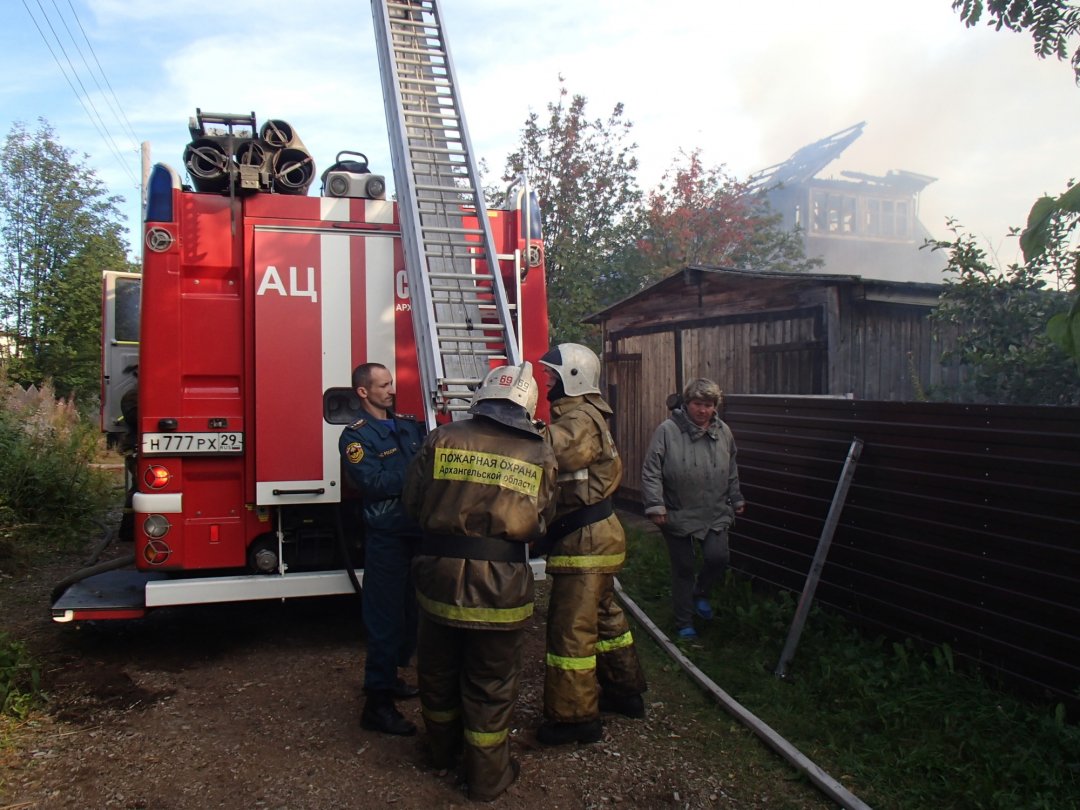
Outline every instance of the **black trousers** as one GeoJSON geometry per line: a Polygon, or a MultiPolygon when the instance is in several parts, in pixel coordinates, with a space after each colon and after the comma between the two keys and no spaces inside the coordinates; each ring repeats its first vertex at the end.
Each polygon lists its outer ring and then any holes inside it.
{"type": "Polygon", "coordinates": [[[713,586],[722,581],[730,561],[730,553],[727,529],[707,531],[702,538],[697,539],[692,536],[674,536],[665,534],[671,565],[672,599],[676,628],[693,626],[694,600],[700,598],[709,599],[713,586]],[[696,557],[696,546],[701,543],[703,562],[701,570],[695,577],[696,557]]]}

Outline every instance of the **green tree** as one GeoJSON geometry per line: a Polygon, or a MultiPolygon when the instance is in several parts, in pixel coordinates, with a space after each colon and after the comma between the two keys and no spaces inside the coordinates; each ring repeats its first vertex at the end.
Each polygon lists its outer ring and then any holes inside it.
{"type": "MultiPolygon", "coordinates": [[[[1080,44],[1075,44],[1080,35],[1080,9],[1074,0],[985,0],[953,0],[952,9],[960,11],[961,18],[968,27],[977,25],[985,9],[989,16],[988,24],[999,30],[1004,27],[1017,32],[1029,31],[1033,37],[1035,52],[1039,58],[1053,56],[1060,60],[1065,59],[1072,48],[1071,63],[1076,83],[1080,85],[1080,44]]],[[[1080,222],[1080,185],[1074,185],[1058,198],[1044,196],[1036,201],[1029,214],[1027,225],[1019,240],[1027,263],[1039,260],[1041,255],[1049,250],[1060,250],[1080,222]]],[[[1052,340],[1080,366],[1080,294],[1076,294],[1068,311],[1056,313],[1048,322],[1047,328],[1052,340]]],[[[1072,277],[1072,288],[1075,293],[1080,287],[1080,273],[1074,265],[1072,277]]]]}
{"type": "Polygon", "coordinates": [[[772,211],[763,195],[752,190],[749,184],[729,176],[723,166],[708,168],[701,161],[700,148],[677,158],[659,186],[648,195],[645,218],[647,230],[639,245],[649,266],[662,275],[689,265],[706,265],[760,270],[807,271],[822,264],[821,259],[807,259],[799,232],[783,229],[781,215],[772,211]]]}
{"type": "Polygon", "coordinates": [[[30,132],[23,123],[14,123],[0,151],[0,323],[10,342],[9,378],[24,385],[38,384],[51,377],[61,396],[93,397],[97,390],[96,368],[100,333],[100,271],[107,269],[127,269],[118,205],[121,198],[109,195],[93,171],[58,142],[53,128],[42,118],[36,132],[30,132]]]}
{"type": "Polygon", "coordinates": [[[1017,32],[1031,32],[1035,53],[1041,58],[1053,56],[1060,60],[1067,58],[1072,48],[1070,60],[1076,82],[1080,85],[1080,46],[1074,43],[1080,34],[1080,9],[1073,0],[984,0],[953,0],[952,8],[960,12],[961,18],[969,28],[979,23],[985,10],[988,16],[987,24],[998,30],[1005,28],[1017,32]]]}
{"type": "Polygon", "coordinates": [[[1074,293],[1071,305],[1067,311],[1054,314],[1047,323],[1048,334],[1055,343],[1080,366],[1080,293],[1080,251],[1067,249],[1080,223],[1080,184],[1074,184],[1058,198],[1043,197],[1036,201],[1029,215],[1027,225],[1019,239],[1026,261],[1043,261],[1048,255],[1063,265],[1067,271],[1071,265],[1071,288],[1074,293]]]}
{"type": "Polygon", "coordinates": [[[506,160],[506,180],[527,169],[541,203],[552,342],[575,341],[595,344],[595,331],[582,321],[586,315],[641,286],[635,275],[643,269],[633,250],[639,230],[641,193],[634,179],[638,164],[634,152],[636,145],[628,140],[632,124],[624,118],[623,105],[617,104],[607,119],[588,119],[586,98],[579,95],[571,96],[562,84],[558,102],[548,104],[546,121],[533,112],[524,124],[519,148],[506,160]]]}
{"type": "Polygon", "coordinates": [[[965,401],[1016,404],[1080,405],[1080,368],[1067,360],[1063,351],[1049,337],[1044,326],[1049,318],[1068,310],[1072,274],[1076,269],[1077,253],[1063,241],[1060,225],[1051,246],[1039,256],[1001,270],[991,264],[984,250],[950,220],[954,240],[931,242],[932,248],[948,252],[947,278],[939,307],[931,317],[941,325],[950,325],[956,345],[942,359],[963,365],[966,378],[961,390],[943,393],[965,401]]]}

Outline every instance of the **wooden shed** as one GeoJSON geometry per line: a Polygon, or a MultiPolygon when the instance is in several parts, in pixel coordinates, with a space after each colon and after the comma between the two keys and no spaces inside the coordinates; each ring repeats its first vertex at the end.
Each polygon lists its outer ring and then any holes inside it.
{"type": "Polygon", "coordinates": [[[868,280],[852,276],[757,272],[693,266],[673,274],[588,318],[602,328],[605,391],[617,411],[613,426],[625,463],[624,489],[638,491],[641,457],[654,427],[667,416],[666,398],[696,376],[712,378],[728,394],[773,394],[843,396],[858,399],[905,401],[924,399],[931,387],[955,381],[956,371],[939,363],[943,349],[927,317],[938,304],[941,284],[868,280]]]}

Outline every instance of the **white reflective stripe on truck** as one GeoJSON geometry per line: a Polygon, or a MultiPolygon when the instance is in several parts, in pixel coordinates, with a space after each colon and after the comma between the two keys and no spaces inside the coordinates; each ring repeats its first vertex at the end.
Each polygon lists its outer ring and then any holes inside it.
{"type": "Polygon", "coordinates": [[[182,493],[146,493],[136,492],[133,497],[133,507],[135,512],[144,514],[159,513],[175,514],[182,512],[182,493]]]}

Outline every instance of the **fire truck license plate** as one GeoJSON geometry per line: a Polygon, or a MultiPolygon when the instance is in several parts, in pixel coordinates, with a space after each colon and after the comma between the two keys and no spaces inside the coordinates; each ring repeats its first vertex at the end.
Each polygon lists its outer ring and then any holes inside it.
{"type": "Polygon", "coordinates": [[[243,453],[243,433],[209,432],[194,432],[192,433],[144,433],[142,439],[142,455],[230,454],[243,453]]]}

